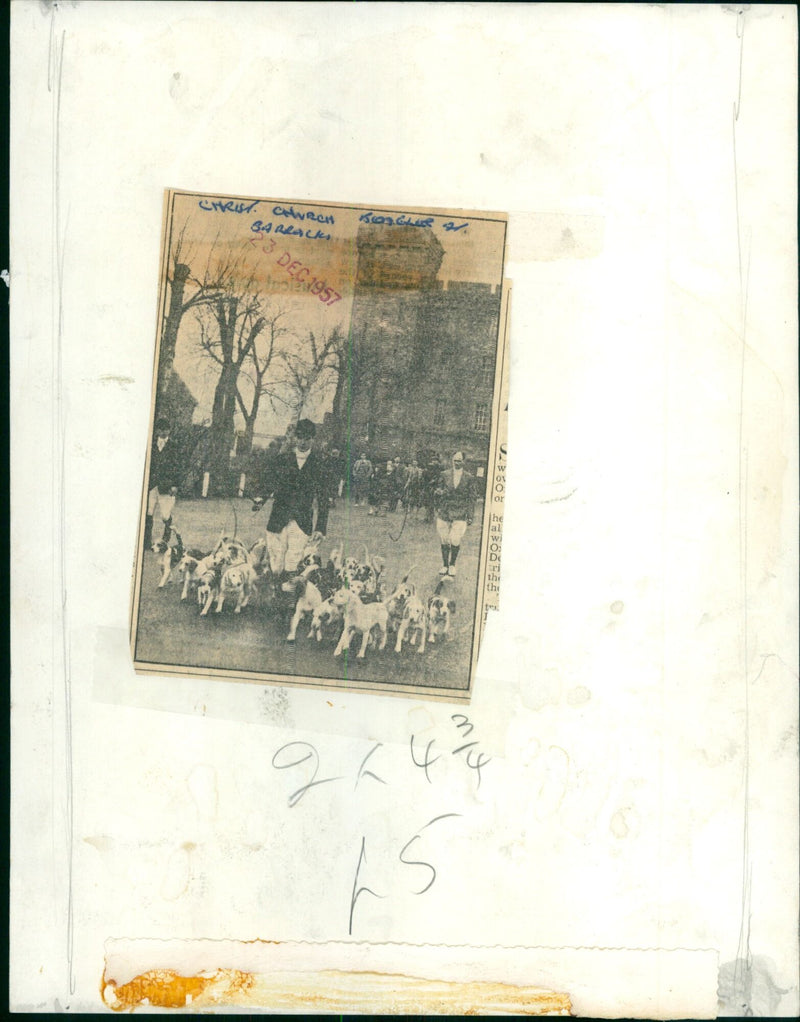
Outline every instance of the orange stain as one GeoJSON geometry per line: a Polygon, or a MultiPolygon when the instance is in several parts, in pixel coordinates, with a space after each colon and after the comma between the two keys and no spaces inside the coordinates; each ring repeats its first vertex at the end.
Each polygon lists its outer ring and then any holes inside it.
{"type": "Polygon", "coordinates": [[[192,1006],[197,1010],[211,1006],[268,1007],[274,1010],[298,1011],[312,1006],[321,1011],[339,1013],[348,1010],[359,1014],[377,1011],[390,1014],[484,1015],[498,1013],[524,1015],[571,1015],[571,1002],[567,994],[510,984],[482,981],[457,982],[361,971],[280,972],[256,974],[228,968],[220,968],[192,976],[182,976],[172,969],[157,969],[146,972],[119,986],[104,976],[102,988],[103,1001],[110,1009],[132,1011],[140,1007],[181,1008],[192,1006]]]}
{"type": "Polygon", "coordinates": [[[206,975],[182,976],[173,970],[157,969],[145,972],[122,986],[103,978],[102,993],[104,1003],[113,1010],[131,1010],[146,1005],[163,1008],[182,1008],[201,997],[210,987],[223,985],[227,996],[246,992],[253,985],[253,978],[250,974],[236,970],[220,970],[206,975]]]}

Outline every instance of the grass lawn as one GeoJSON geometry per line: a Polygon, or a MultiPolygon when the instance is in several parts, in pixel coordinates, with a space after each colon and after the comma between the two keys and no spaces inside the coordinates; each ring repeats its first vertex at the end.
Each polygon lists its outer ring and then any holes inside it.
{"type": "MultiPolygon", "coordinates": [[[[444,584],[444,593],[457,602],[448,643],[428,646],[422,655],[406,643],[401,654],[394,653],[392,634],[383,652],[370,648],[364,661],[356,659],[357,645],[354,640],[350,654],[334,659],[335,638],[319,643],[307,637],[309,623],[298,629],[296,643],[287,643],[288,624],[264,594],[258,592],[240,614],[234,614],[231,602],[201,618],[196,600],[181,602],[179,578],[163,589],[156,588],[160,575],[155,555],[148,550],[144,555],[136,650],[137,662],[200,668],[228,670],[243,674],[293,675],[310,678],[370,681],[381,683],[467,690],[476,598],[481,517],[480,512],[465,534],[457,564],[458,576],[444,584]]],[[[435,526],[410,512],[405,521],[402,509],[381,517],[369,516],[367,507],[339,500],[329,515],[327,535],[320,552],[324,559],[343,539],[346,552],[363,559],[365,543],[371,557],[378,554],[386,559],[387,593],[412,568],[411,578],[425,602],[439,583],[440,548],[435,526]]],[[[250,544],[263,535],[272,502],[253,514],[250,500],[234,499],[178,500],[172,518],[185,546],[211,550],[223,531],[250,544]]],[[[161,538],[156,521],[153,538],[161,538]]]]}

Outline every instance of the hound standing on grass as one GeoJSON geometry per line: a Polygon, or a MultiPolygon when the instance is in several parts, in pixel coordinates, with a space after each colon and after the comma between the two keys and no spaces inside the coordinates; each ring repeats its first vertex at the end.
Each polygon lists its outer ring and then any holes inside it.
{"type": "Polygon", "coordinates": [[[184,556],[184,549],[181,536],[175,531],[176,541],[173,545],[166,540],[159,541],[153,544],[152,549],[159,557],[162,573],[157,588],[162,588],[172,581],[173,569],[181,563],[184,556]]]}
{"type": "Polygon", "coordinates": [[[187,600],[191,588],[196,588],[202,578],[207,572],[215,570],[216,566],[213,553],[205,554],[197,550],[189,550],[184,555],[178,565],[179,574],[183,577],[183,585],[181,595],[181,601],[187,600]]]}
{"type": "Polygon", "coordinates": [[[426,607],[418,595],[414,584],[408,581],[407,574],[386,603],[389,620],[389,627],[396,632],[395,652],[400,653],[406,636],[412,646],[420,642],[416,650],[422,654],[425,650],[427,631],[427,616],[426,607]]]}
{"type": "Polygon", "coordinates": [[[249,563],[241,562],[226,568],[223,572],[220,581],[217,599],[216,612],[220,612],[227,597],[236,598],[234,613],[239,613],[248,603],[255,588],[257,575],[254,568],[249,563]]]}
{"type": "Polygon", "coordinates": [[[333,604],[343,611],[344,625],[341,637],[333,656],[338,656],[348,648],[354,634],[359,633],[362,637],[362,643],[356,658],[364,659],[373,629],[377,630],[379,637],[378,650],[385,649],[387,638],[388,611],[385,604],[380,602],[362,603],[360,596],[363,586],[360,582],[352,582],[349,589],[344,588],[335,593],[332,599],[333,604]]]}
{"type": "Polygon", "coordinates": [[[437,639],[444,641],[450,637],[451,618],[455,614],[456,606],[455,601],[446,598],[436,593],[428,600],[428,644],[434,644],[437,639]]]}
{"type": "Polygon", "coordinates": [[[212,604],[219,596],[219,586],[220,576],[218,571],[214,569],[209,569],[200,576],[197,586],[197,595],[198,605],[201,607],[200,616],[206,616],[212,604]]]}

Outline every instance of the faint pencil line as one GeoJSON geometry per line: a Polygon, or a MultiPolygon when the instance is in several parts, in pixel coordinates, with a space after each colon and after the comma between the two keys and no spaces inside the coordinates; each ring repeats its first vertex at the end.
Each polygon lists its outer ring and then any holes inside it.
{"type": "Polygon", "coordinates": [[[51,94],[52,183],[53,239],[52,266],[53,288],[52,303],[53,415],[51,455],[52,459],[54,516],[53,537],[56,548],[53,559],[57,576],[54,580],[53,597],[55,604],[53,644],[61,647],[53,657],[54,683],[56,667],[61,666],[63,687],[65,758],[65,790],[67,842],[67,907],[66,930],[67,981],[70,996],[75,993],[76,983],[74,972],[74,915],[73,892],[74,848],[73,736],[72,731],[71,652],[67,626],[65,468],[66,457],[63,388],[63,324],[64,314],[63,291],[65,248],[62,232],[60,182],[61,153],[60,149],[63,60],[65,45],[65,29],[56,34],[57,5],[51,7],[51,17],[48,56],[48,90],[51,94]]]}
{"type": "Polygon", "coordinates": [[[570,498],[577,491],[577,487],[575,487],[565,495],[538,501],[539,504],[547,504],[564,501],[570,498]]]}
{"type": "MultiPolygon", "coordinates": [[[[746,21],[744,11],[738,11],[736,23],[736,34],[739,41],[739,58],[737,94],[732,113],[732,142],[738,266],[741,310],[740,340],[738,444],[739,448],[738,495],[740,589],[742,604],[742,644],[744,692],[744,735],[742,847],[741,912],[736,964],[734,971],[734,988],[740,990],[742,963],[749,970],[751,955],[750,947],[752,891],[752,866],[750,862],[750,735],[748,581],[748,520],[747,503],[749,462],[744,425],[746,356],[747,346],[746,341],[752,235],[750,228],[746,233],[746,260],[743,255],[737,150],[737,124],[741,109],[744,33],[746,21]]],[[[752,1014],[749,998],[750,992],[743,989],[742,994],[747,1000],[742,1006],[747,1014],[752,1014]]]]}

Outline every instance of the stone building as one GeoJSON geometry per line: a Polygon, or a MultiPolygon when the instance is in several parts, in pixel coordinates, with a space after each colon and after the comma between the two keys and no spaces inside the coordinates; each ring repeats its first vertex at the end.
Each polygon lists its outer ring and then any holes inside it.
{"type": "Polygon", "coordinates": [[[487,463],[501,289],[500,285],[439,280],[437,275],[445,252],[431,228],[363,225],[358,233],[358,265],[352,315],[351,344],[340,418],[349,425],[351,448],[364,446],[376,458],[399,454],[411,457],[429,449],[446,456],[461,448],[474,468],[487,463]]]}

